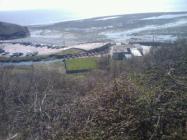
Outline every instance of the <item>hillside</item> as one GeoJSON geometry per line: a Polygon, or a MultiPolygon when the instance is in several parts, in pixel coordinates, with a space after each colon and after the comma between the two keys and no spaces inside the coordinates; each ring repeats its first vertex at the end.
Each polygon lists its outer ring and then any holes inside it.
{"type": "Polygon", "coordinates": [[[30,35],[29,31],[27,27],[20,26],[15,24],[6,23],[4,22],[0,22],[0,40],[4,40],[15,39],[22,38],[26,37],[30,35]]]}
{"type": "Polygon", "coordinates": [[[2,67],[0,70],[0,121],[0,139],[30,140],[32,139],[47,140],[185,140],[187,137],[187,85],[187,43],[184,41],[179,41],[173,46],[166,46],[153,48],[150,54],[144,57],[134,58],[127,61],[112,61],[104,67],[104,59],[97,64],[103,67],[84,74],[66,75],[47,69],[36,68],[34,65],[30,67],[14,66],[2,67]]]}
{"type": "Polygon", "coordinates": [[[14,41],[19,42],[30,42],[40,44],[51,44],[61,46],[68,45],[74,45],[91,42],[104,42],[108,41],[123,42],[148,42],[153,40],[157,42],[171,42],[175,41],[182,36],[183,38],[187,38],[187,30],[186,26],[187,20],[187,12],[168,12],[164,13],[145,13],[137,14],[117,15],[104,17],[100,17],[87,19],[67,21],[46,25],[33,25],[28,26],[31,36],[27,38],[14,40],[14,41]]]}
{"type": "Polygon", "coordinates": [[[84,43],[91,42],[106,41],[129,42],[148,41],[153,40],[153,35],[155,41],[162,42],[170,42],[174,41],[181,36],[185,38],[187,35],[186,25],[187,21],[187,12],[179,12],[175,13],[148,13],[140,14],[118,15],[106,17],[101,17],[81,20],[67,21],[49,25],[33,26],[28,27],[31,31],[31,38],[27,39],[27,41],[46,43],[50,42],[56,44],[61,45],[65,42],[67,45],[84,43]]]}

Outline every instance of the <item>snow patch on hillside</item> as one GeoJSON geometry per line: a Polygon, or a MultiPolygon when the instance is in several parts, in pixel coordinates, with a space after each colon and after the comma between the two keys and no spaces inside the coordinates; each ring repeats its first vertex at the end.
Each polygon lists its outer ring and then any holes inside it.
{"type": "MultiPolygon", "coordinates": [[[[171,23],[169,23],[161,25],[150,25],[142,27],[129,30],[123,31],[117,31],[103,32],[99,34],[104,35],[107,37],[107,38],[120,41],[122,40],[125,41],[123,40],[128,40],[132,38],[139,38],[139,36],[136,36],[133,34],[138,33],[145,31],[148,31],[161,29],[165,29],[174,27],[183,26],[187,24],[187,18],[186,20],[182,19],[184,20],[179,20],[175,22],[171,23]]],[[[156,35],[157,39],[163,41],[168,40],[175,39],[177,38],[170,35],[156,35]]],[[[142,40],[144,36],[145,36],[145,40],[147,37],[150,41],[150,38],[153,38],[153,36],[149,35],[141,35],[142,40]]]]}
{"type": "Polygon", "coordinates": [[[143,20],[149,20],[162,19],[171,19],[181,17],[186,17],[187,16],[186,12],[185,14],[172,14],[157,16],[151,17],[140,19],[143,20]]]}
{"type": "Polygon", "coordinates": [[[113,17],[108,17],[96,19],[96,21],[103,21],[113,19],[120,18],[120,16],[111,16],[113,17]]]}
{"type": "Polygon", "coordinates": [[[31,37],[40,38],[55,38],[53,39],[57,38],[61,38],[62,36],[62,34],[60,32],[51,30],[34,30],[36,31],[31,31],[31,37]]]}

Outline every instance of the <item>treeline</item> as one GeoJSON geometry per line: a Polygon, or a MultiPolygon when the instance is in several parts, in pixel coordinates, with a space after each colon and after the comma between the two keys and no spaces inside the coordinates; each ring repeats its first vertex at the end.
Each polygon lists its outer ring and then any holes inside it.
{"type": "Polygon", "coordinates": [[[89,73],[78,75],[64,75],[45,70],[36,70],[34,67],[28,72],[19,73],[15,72],[16,67],[11,66],[7,67],[1,67],[0,72],[0,139],[5,140],[9,139],[20,140],[173,140],[185,140],[187,137],[187,57],[187,43],[184,41],[178,41],[174,47],[157,47],[153,48],[150,54],[144,57],[133,58],[126,61],[112,61],[108,62],[108,57],[99,62],[100,68],[89,73]]]}

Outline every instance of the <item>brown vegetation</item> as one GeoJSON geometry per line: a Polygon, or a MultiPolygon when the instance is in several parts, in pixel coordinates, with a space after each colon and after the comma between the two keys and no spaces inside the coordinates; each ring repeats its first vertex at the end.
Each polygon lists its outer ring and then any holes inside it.
{"type": "Polygon", "coordinates": [[[13,71],[17,67],[1,67],[0,72],[0,139],[31,140],[85,140],[173,140],[183,140],[187,138],[186,131],[187,133],[187,76],[187,44],[179,42],[175,47],[168,47],[153,49],[150,55],[143,58],[136,58],[123,62],[108,62],[108,58],[100,62],[101,70],[95,70],[89,73],[85,74],[81,77],[76,75],[72,76],[59,74],[59,73],[42,70],[36,70],[33,66],[32,70],[25,73],[14,73],[13,71]],[[107,65],[104,68],[102,64],[107,65]]]}

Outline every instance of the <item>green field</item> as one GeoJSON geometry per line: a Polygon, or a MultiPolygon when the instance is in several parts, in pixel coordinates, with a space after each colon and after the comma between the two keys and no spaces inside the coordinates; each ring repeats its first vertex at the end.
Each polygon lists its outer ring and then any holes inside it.
{"type": "Polygon", "coordinates": [[[88,57],[90,58],[82,58],[74,59],[66,60],[67,70],[71,71],[76,70],[86,70],[95,69],[97,66],[97,58],[93,57],[88,57]]]}
{"type": "Polygon", "coordinates": [[[84,52],[83,50],[77,49],[76,48],[72,48],[70,49],[64,50],[60,52],[56,53],[56,55],[61,55],[74,54],[78,54],[84,52]]]}

